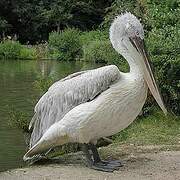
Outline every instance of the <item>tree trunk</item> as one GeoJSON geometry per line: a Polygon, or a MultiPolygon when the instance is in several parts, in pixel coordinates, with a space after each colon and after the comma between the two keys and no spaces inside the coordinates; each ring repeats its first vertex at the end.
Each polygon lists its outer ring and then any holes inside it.
{"type": "Polygon", "coordinates": [[[58,23],[57,26],[57,32],[60,32],[60,23],[58,23]]]}

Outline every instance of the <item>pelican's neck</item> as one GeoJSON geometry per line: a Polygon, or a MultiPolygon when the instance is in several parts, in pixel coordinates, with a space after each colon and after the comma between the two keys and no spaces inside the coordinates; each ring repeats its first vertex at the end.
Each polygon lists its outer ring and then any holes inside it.
{"type": "Polygon", "coordinates": [[[132,57],[130,53],[126,52],[125,52],[121,53],[121,54],[127,61],[129,65],[130,69],[129,73],[134,74],[139,76],[143,76],[142,71],[140,67],[137,63],[137,61],[133,58],[135,57],[132,57]]]}
{"type": "Polygon", "coordinates": [[[142,71],[137,63],[138,61],[137,57],[135,57],[137,54],[132,55],[132,52],[128,52],[130,51],[128,49],[131,49],[128,38],[127,37],[123,37],[123,39],[119,33],[118,28],[119,28],[118,24],[114,23],[113,23],[110,29],[110,40],[114,49],[127,60],[128,63],[130,68],[130,73],[137,75],[141,75],[142,77],[142,71]],[[125,46],[124,42],[128,43],[125,46]],[[126,47],[128,46],[128,48],[126,47]]]}

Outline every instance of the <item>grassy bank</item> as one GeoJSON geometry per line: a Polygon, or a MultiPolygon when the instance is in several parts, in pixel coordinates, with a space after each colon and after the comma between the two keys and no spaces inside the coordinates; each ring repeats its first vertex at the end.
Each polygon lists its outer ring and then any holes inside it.
{"type": "Polygon", "coordinates": [[[114,142],[119,142],[123,144],[146,145],[150,145],[167,144],[167,145],[174,144],[180,144],[180,117],[176,117],[171,115],[165,116],[164,116],[163,112],[158,110],[154,110],[154,112],[150,115],[146,117],[140,117],[135,120],[128,128],[113,136],[113,137],[114,142]]]}
{"type": "Polygon", "coordinates": [[[18,41],[7,39],[0,42],[0,59],[11,59],[15,60],[16,59],[29,60],[46,59],[48,58],[49,59],[51,58],[49,53],[47,44],[29,45],[23,45],[18,41]]]}

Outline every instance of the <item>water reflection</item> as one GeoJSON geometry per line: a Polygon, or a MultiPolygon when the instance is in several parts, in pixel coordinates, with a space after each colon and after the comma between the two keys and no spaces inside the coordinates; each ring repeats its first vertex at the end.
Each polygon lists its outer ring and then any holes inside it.
{"type": "Polygon", "coordinates": [[[33,111],[33,105],[29,101],[30,97],[38,96],[39,94],[36,89],[33,88],[33,83],[39,74],[44,77],[49,76],[53,76],[54,79],[57,80],[71,73],[100,66],[100,65],[78,62],[68,62],[46,61],[17,61],[13,60],[9,61],[2,61],[1,59],[0,64],[0,171],[12,168],[24,166],[22,159],[23,154],[25,153],[26,147],[23,133],[18,129],[14,127],[13,128],[8,125],[8,110],[9,106],[14,106],[15,108],[25,112],[32,113],[33,111]]]}

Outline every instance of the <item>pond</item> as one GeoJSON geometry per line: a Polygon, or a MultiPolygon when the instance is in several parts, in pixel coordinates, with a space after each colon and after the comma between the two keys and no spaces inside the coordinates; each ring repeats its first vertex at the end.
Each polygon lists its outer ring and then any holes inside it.
{"type": "Polygon", "coordinates": [[[9,110],[11,106],[21,110],[25,112],[33,112],[33,106],[30,102],[31,97],[35,96],[38,97],[39,93],[33,86],[33,82],[36,80],[39,75],[44,76],[52,76],[56,80],[60,79],[71,73],[87,69],[91,69],[100,65],[83,62],[67,62],[49,61],[51,60],[45,61],[13,60],[1,60],[0,63],[0,171],[2,171],[13,168],[21,167],[25,165],[22,158],[26,150],[26,147],[24,135],[21,130],[16,128],[9,125],[8,116],[9,118],[9,110]]]}

